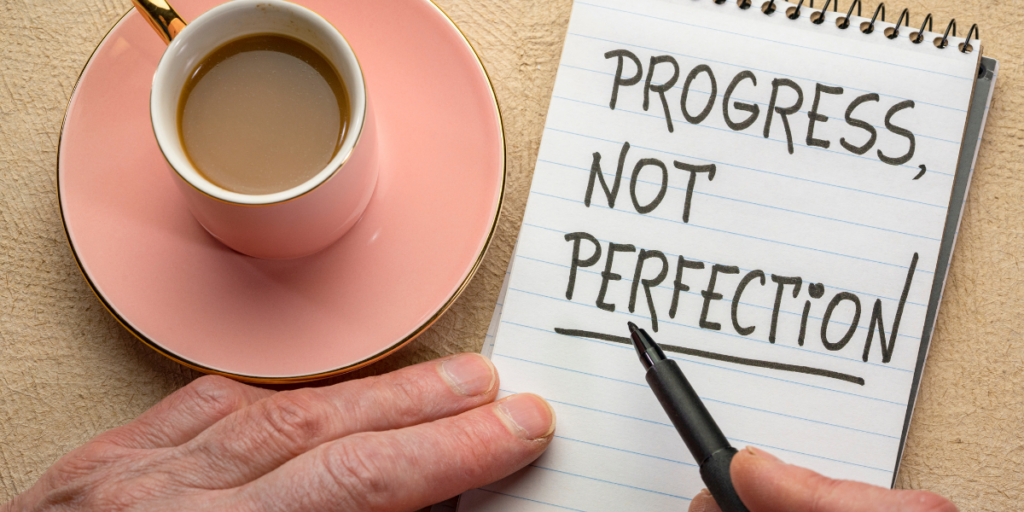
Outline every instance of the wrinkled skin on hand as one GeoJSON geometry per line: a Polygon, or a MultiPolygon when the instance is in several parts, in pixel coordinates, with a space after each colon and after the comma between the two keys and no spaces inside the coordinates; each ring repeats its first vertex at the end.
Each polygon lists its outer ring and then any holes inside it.
{"type": "MultiPolygon", "coordinates": [[[[554,413],[543,399],[529,394],[514,395],[495,403],[499,379],[491,362],[477,354],[463,354],[417,365],[386,375],[324,387],[275,392],[212,376],[202,377],[162,401],[133,422],[107,432],[61,458],[31,489],[0,507],[0,512],[53,511],[236,511],[243,512],[350,511],[366,512],[415,510],[501,478],[521,468],[540,455],[549,444],[554,432],[554,413]]],[[[895,491],[856,482],[833,480],[806,469],[784,463],[762,450],[747,448],[734,457],[730,471],[738,494],[752,512],[956,512],[956,507],[946,499],[927,491],[895,491]]],[[[705,490],[692,500],[689,512],[721,512],[705,490]]]]}
{"type": "MultiPolygon", "coordinates": [[[[738,495],[751,512],[957,512],[956,506],[948,500],[934,493],[926,491],[904,490],[892,490],[857,482],[831,479],[804,468],[788,464],[760,449],[749,447],[734,457],[730,467],[730,473],[738,495]]],[[[689,512],[721,512],[710,493],[704,490],[691,501],[689,512]]]]}
{"type": "Polygon", "coordinates": [[[58,460],[32,488],[0,507],[0,512],[47,511],[213,511],[277,512],[296,511],[412,511],[501,478],[525,466],[545,450],[554,432],[554,413],[544,400],[532,394],[513,395],[495,403],[499,381],[492,363],[478,354],[463,354],[414,366],[386,375],[347,382],[328,387],[277,392],[245,385],[222,377],[204,376],[166,398],[131,423],[104,433],[58,460]]]}

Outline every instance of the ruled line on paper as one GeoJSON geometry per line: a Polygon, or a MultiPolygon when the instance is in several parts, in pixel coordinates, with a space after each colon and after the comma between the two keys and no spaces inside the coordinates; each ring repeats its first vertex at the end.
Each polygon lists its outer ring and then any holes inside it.
{"type": "MultiPolygon", "coordinates": [[[[573,36],[621,45],[683,57],[750,70],[780,76],[807,81],[817,82],[817,80],[770,70],[761,69],[753,67],[736,65],[728,62],[720,61],[667,50],[649,47],[630,43],[570,32],[566,36],[573,36]]],[[[926,105],[938,108],[951,110],[962,113],[967,113],[966,109],[963,109],[921,101],[914,100],[916,104],[926,105]]],[[[876,92],[859,88],[844,86],[840,84],[821,82],[825,85],[842,87],[847,90],[865,92],[876,92]]],[[[900,100],[908,100],[909,98],[880,93],[878,95],[893,98],[900,100]]]]}
{"type": "MultiPolygon", "coordinates": [[[[777,143],[785,144],[789,143],[796,147],[802,148],[806,150],[821,151],[834,155],[849,157],[875,162],[876,158],[823,148],[810,146],[794,141],[789,142],[786,140],[773,137],[764,137],[760,135],[743,131],[736,131],[724,128],[703,124],[697,125],[689,125],[698,129],[709,129],[718,131],[732,135],[736,135],[754,138],[758,140],[765,140],[777,143]]],[[[653,118],[664,119],[664,115],[659,115],[625,109],[617,106],[616,111],[653,118]]],[[[944,176],[951,179],[955,174],[940,171],[928,168],[928,172],[944,176]]],[[[607,108],[607,106],[578,100],[567,100],[577,103],[589,106],[607,108]]],[[[916,170],[920,169],[916,166],[902,163],[901,167],[916,170]]],[[[677,123],[683,123],[679,119],[672,117],[673,121],[677,123]]],[[[564,101],[567,99],[560,97],[553,97],[564,101]]]]}
{"type": "MultiPolygon", "coordinates": [[[[846,288],[830,286],[838,290],[849,292],[874,298],[883,299],[898,303],[899,299],[846,288]]],[[[565,235],[565,231],[529,223],[523,221],[522,226],[551,231],[565,235]]],[[[926,304],[912,302],[908,300],[905,304],[928,308],[926,304]]],[[[676,253],[664,252],[667,256],[677,257],[681,255],[676,253]]],[[[748,272],[754,269],[740,268],[741,271],[748,272]]],[[[607,239],[597,238],[603,242],[610,242],[607,239]]],[[[820,280],[808,279],[808,282],[816,281],[824,282],[820,280]]],[[[520,255],[515,256],[517,257],[531,259],[520,255]]],[[[550,263],[542,260],[535,260],[546,263],[550,263]]]]}
{"type": "MultiPolygon", "coordinates": [[[[822,249],[775,240],[742,233],[734,232],[702,225],[696,223],[642,214],[634,211],[613,209],[595,202],[591,204],[590,208],[603,209],[620,213],[639,216],[654,220],[727,234],[756,240],[760,241],[788,246],[793,248],[837,256],[904,269],[908,270],[909,266],[875,260],[868,258],[835,252],[822,249]]],[[[531,190],[530,195],[539,195],[583,205],[584,201],[531,190]]],[[[914,271],[926,274],[934,274],[934,271],[918,268],[914,271]]]]}
{"type": "Polygon", "coordinates": [[[587,512],[585,510],[567,507],[535,499],[528,498],[512,494],[500,492],[484,488],[480,488],[475,490],[513,498],[550,506],[558,508],[578,512],[587,512]]]}
{"type": "MultiPolygon", "coordinates": [[[[781,363],[765,360],[752,359],[666,344],[659,344],[663,350],[676,353],[748,366],[791,372],[830,378],[864,386],[865,382],[863,378],[840,372],[806,366],[781,363]]],[[[632,346],[632,341],[627,337],[576,329],[571,329],[555,327],[554,332],[568,336],[603,340],[632,346]]]]}
{"type": "MultiPolygon", "coordinates": [[[[816,389],[833,393],[837,393],[849,396],[906,408],[907,403],[902,403],[866,395],[843,391],[807,383],[784,379],[769,375],[745,371],[734,368],[712,364],[697,360],[689,360],[695,364],[747,375],[816,389]]],[[[527,328],[554,334],[554,331],[536,327],[511,322],[503,319],[501,323],[527,328]]],[[[589,342],[603,344],[620,348],[629,349],[619,344],[590,339],[580,338],[589,342]]]]}
{"type": "Polygon", "coordinates": [[[611,450],[637,455],[647,458],[655,459],[682,465],[694,467],[699,467],[692,462],[688,462],[647,454],[606,445],[558,435],[557,434],[553,437],[576,443],[580,443],[611,450]]]}
{"type": "MultiPolygon", "coordinates": [[[[565,268],[571,268],[567,265],[559,264],[525,256],[517,255],[518,258],[554,266],[565,268]]],[[[748,306],[754,308],[772,311],[772,307],[747,302],[739,301],[740,305],[748,306]]],[[[780,308],[778,313],[790,316],[795,316],[800,317],[801,313],[780,308]]],[[[600,272],[584,268],[577,269],[577,273],[581,272],[593,275],[600,275],[600,272]]],[[[918,340],[919,336],[900,333],[897,337],[903,337],[909,340],[918,340]]],[[[695,296],[700,296],[700,292],[691,290],[685,291],[681,291],[678,293],[695,296]]],[[[894,368],[904,371],[911,371],[889,365],[881,365],[871,362],[865,362],[885,368],[894,368]]],[[[832,324],[850,326],[850,322],[844,322],[840,320],[830,320],[832,324]]],[[[824,321],[822,317],[807,315],[808,320],[824,321]]],[[[763,343],[770,343],[766,340],[746,337],[746,339],[763,343]]],[[[724,303],[731,303],[735,301],[731,298],[723,298],[719,299],[724,303]]],[[[633,279],[623,276],[621,281],[627,283],[632,283],[633,279]]],[[[853,359],[843,357],[832,354],[821,354],[840,358],[849,361],[853,359]]],[[[857,330],[867,330],[867,326],[857,324],[857,330]]],[[[776,345],[782,347],[798,349],[800,347],[793,347],[786,345],[776,345]]],[[[740,269],[743,271],[748,271],[748,269],[740,269]]]]}
{"type": "MultiPolygon", "coordinates": [[[[913,369],[906,369],[894,366],[870,362],[864,362],[859,359],[849,358],[834,354],[812,351],[777,343],[772,344],[766,341],[751,338],[725,332],[704,329],[672,320],[659,319],[659,323],[694,330],[711,335],[743,340],[801,351],[801,353],[809,355],[832,357],[845,361],[861,364],[868,364],[882,368],[908,373],[914,373],[913,369]]],[[[565,299],[520,289],[510,288],[510,291],[537,296],[551,300],[568,303],[588,308],[596,308],[595,305],[569,301],[565,299]]],[[[612,314],[647,320],[649,316],[638,313],[616,310],[612,314]]]]}
{"type": "MultiPolygon", "coordinates": [[[[754,202],[696,190],[692,193],[704,196],[743,203],[759,207],[783,211],[830,221],[843,223],[913,237],[940,242],[941,240],[933,237],[900,231],[836,218],[769,205],[754,202]]],[[[589,173],[593,170],[586,168],[552,161],[548,160],[538,159],[538,162],[574,169],[589,173]]],[[[669,185],[666,188],[685,192],[687,188],[669,185]]],[[[644,180],[637,180],[637,182],[653,185],[661,185],[660,183],[644,180]]],[[[600,173],[609,177],[615,178],[616,174],[607,172],[600,173]]]]}
{"type": "MultiPolygon", "coordinates": [[[[802,421],[824,425],[841,429],[848,430],[880,437],[898,440],[899,437],[837,424],[802,417],[731,402],[702,396],[702,400],[755,411],[771,415],[779,416],[802,421]]],[[[582,371],[503,354],[494,354],[495,357],[506,358],[526,363],[584,375],[591,377],[608,380],[644,388],[650,387],[648,385],[582,371]]],[[[589,442],[593,445],[643,455],[639,453],[589,442]]],[[[669,459],[663,459],[675,462],[680,462],[669,459]]],[[[827,388],[820,388],[825,390],[833,391],[827,388]]],[[[905,404],[893,404],[896,405],[905,406],[905,404]]]]}
{"type": "MultiPolygon", "coordinates": [[[[734,442],[757,446],[796,454],[846,465],[854,466],[875,471],[887,472],[891,472],[891,469],[885,468],[880,468],[810,453],[770,445],[753,441],[726,436],[727,439],[734,442]]],[[[610,415],[632,420],[658,425],[670,428],[674,430],[674,426],[670,423],[660,422],[595,408],[548,398],[548,402],[610,415]]],[[[502,387],[500,391],[512,394],[519,393],[502,387]]]]}
{"type": "Polygon", "coordinates": [[[530,467],[559,473],[575,477],[582,478],[599,482],[651,493],[684,500],[687,501],[691,501],[691,498],[676,495],[644,488],[613,481],[605,480],[556,469],[537,465],[534,463],[529,465],[530,467]]]}
{"type": "MultiPolygon", "coordinates": [[[[615,8],[581,1],[577,1],[575,4],[605,9],[609,10],[682,25],[719,32],[731,35],[780,44],[818,52],[822,52],[838,56],[852,58],[880,64],[895,66],[901,69],[909,69],[964,80],[969,79],[958,75],[950,74],[924,68],[920,68],[876,59],[870,59],[846,53],[834,52],[818,48],[794,44],[789,42],[753,36],[746,34],[724,30],[713,27],[692,24],[669,18],[653,16],[628,10],[615,8]]],[[[893,26],[880,19],[877,24],[885,26],[893,26]]],[[[809,7],[809,12],[822,12],[809,7]]],[[[801,14],[798,19],[804,19],[805,15],[801,14]]],[[[854,18],[867,19],[858,15],[854,18]]],[[[810,13],[805,18],[810,20],[810,13]]]]}
{"type": "MultiPolygon", "coordinates": [[[[907,198],[902,198],[844,186],[811,180],[790,175],[778,173],[716,160],[706,159],[700,159],[700,160],[738,169],[742,169],[805,182],[824,185],[837,188],[885,197],[932,207],[946,209],[948,205],[926,203],[907,198]]],[[[554,131],[611,143],[619,144],[623,141],[615,141],[594,136],[559,129],[545,125],[545,131],[554,131]]],[[[653,151],[690,159],[699,159],[697,157],[690,155],[634,144],[631,147],[653,151]]]]}
{"type": "MultiPolygon", "coordinates": [[[[614,73],[568,65],[559,65],[561,67],[614,77],[614,73]]],[[[646,117],[664,118],[664,114],[659,115],[646,112],[631,110],[616,106],[616,111],[620,110],[629,113],[642,115],[646,117]]],[[[959,142],[929,135],[915,133],[915,136],[959,146],[959,142]]],[[[742,97],[734,94],[732,99],[761,106],[767,107],[769,105],[764,102],[742,97]]],[[[607,107],[607,105],[594,103],[582,100],[563,97],[561,96],[552,96],[555,98],[594,106],[607,107]]],[[[687,91],[691,94],[696,93],[702,95],[710,95],[710,92],[699,89],[695,87],[690,87],[687,91]]],[[[871,126],[877,129],[886,129],[885,127],[868,123],[871,126]]],[[[805,110],[798,110],[797,113],[806,115],[809,112],[805,110]]],[[[682,90],[683,86],[673,86],[672,90],[682,90]]],[[[681,123],[682,121],[676,118],[673,113],[672,121],[681,123]]],[[[737,134],[749,135],[744,132],[733,132],[737,134]]],[[[702,123],[701,125],[692,125],[698,127],[703,127],[702,123]]],[[[804,144],[799,147],[809,147],[804,144]]],[[[770,140],[780,140],[772,138],[770,140]]]]}
{"type": "Polygon", "coordinates": [[[658,321],[666,339],[678,349],[665,352],[684,367],[734,444],[757,444],[827,476],[887,486],[897,462],[924,320],[945,222],[969,84],[971,59],[905,44],[891,51],[851,30],[820,37],[814,26],[689,0],[576,0],[570,20],[535,167],[512,269],[487,339],[502,377],[502,397],[513,389],[545,396],[559,413],[559,429],[545,455],[519,475],[488,487],[505,495],[476,495],[468,512],[511,512],[547,504],[591,512],[631,509],[667,512],[681,505],[667,495],[692,496],[700,490],[700,477],[681,444],[665,450],[661,438],[677,435],[636,372],[622,366],[634,350],[614,327],[625,319],[658,321]],[[701,47],[680,33],[680,21],[716,30],[697,32],[701,47]],[[928,164],[928,173],[918,181],[912,163],[928,164]],[[794,152],[779,150],[782,128],[794,152]],[[833,122],[816,132],[817,115],[833,122]],[[692,222],[679,222],[680,202],[692,222]],[[927,66],[933,73],[895,69],[927,66]],[[913,84],[926,75],[927,89],[913,84]]]}

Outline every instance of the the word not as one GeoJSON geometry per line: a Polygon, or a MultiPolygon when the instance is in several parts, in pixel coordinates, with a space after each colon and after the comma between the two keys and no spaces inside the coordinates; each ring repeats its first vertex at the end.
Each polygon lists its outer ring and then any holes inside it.
{"type": "MultiPolygon", "coordinates": [[[[629,194],[634,208],[640,214],[650,214],[660,205],[666,195],[669,184],[669,172],[664,162],[655,158],[642,158],[637,161],[631,174],[629,194]],[[656,196],[645,204],[641,204],[636,189],[641,172],[649,165],[661,170],[659,190],[656,196]]],[[[631,147],[627,140],[623,145],[620,151],[615,177],[610,187],[601,168],[601,153],[593,152],[593,159],[584,201],[585,206],[591,206],[595,184],[599,183],[604,193],[609,208],[613,210],[620,187],[627,155],[631,147]]],[[[691,201],[698,174],[705,174],[710,182],[714,179],[716,172],[716,164],[697,165],[674,161],[673,166],[678,169],[689,173],[682,215],[683,222],[689,223],[691,201]]]]}

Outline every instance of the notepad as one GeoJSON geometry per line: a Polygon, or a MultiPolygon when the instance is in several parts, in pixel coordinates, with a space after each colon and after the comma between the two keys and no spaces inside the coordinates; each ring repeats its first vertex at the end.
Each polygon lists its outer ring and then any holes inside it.
{"type": "Polygon", "coordinates": [[[627,338],[627,320],[645,327],[681,367],[733,446],[754,445],[826,475],[888,486],[893,483],[947,269],[990,89],[972,110],[982,44],[972,39],[968,53],[959,51],[964,39],[926,31],[915,45],[916,29],[901,26],[892,40],[884,35],[889,24],[853,16],[843,30],[845,13],[826,12],[820,25],[810,21],[819,11],[777,1],[767,15],[759,2],[747,9],[708,0],[576,0],[574,4],[517,247],[485,346],[501,375],[501,395],[530,391],[545,397],[557,412],[558,426],[548,451],[525,469],[504,480],[463,495],[459,511],[612,510],[681,511],[703,486],[696,465],[645,382],[643,370],[627,338]],[[968,117],[982,119],[969,131],[968,117]]]}

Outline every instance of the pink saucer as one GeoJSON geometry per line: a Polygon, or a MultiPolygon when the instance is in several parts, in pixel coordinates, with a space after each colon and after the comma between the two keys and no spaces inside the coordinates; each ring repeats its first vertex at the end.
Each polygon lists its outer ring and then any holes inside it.
{"type": "MultiPolygon", "coordinates": [[[[84,69],[68,105],[59,145],[57,178],[61,209],[70,245],[87,280],[106,307],[128,329],[156,350],[186,365],[247,380],[270,382],[310,380],[352,370],[386,356],[424,331],[453,303],[480,264],[497,222],[505,180],[503,131],[492,87],[474,50],[447,16],[428,0],[299,0],[334,24],[346,36],[361,62],[377,116],[380,148],[380,178],[362,220],[338,243],[311,257],[287,261],[259,260],[234,252],[213,239],[190,215],[165,166],[150,125],[148,100],[153,73],[165,45],[137,12],[131,11],[106,35],[84,69]]],[[[221,1],[217,0],[175,0],[174,7],[189,21],[221,1]]]]}

